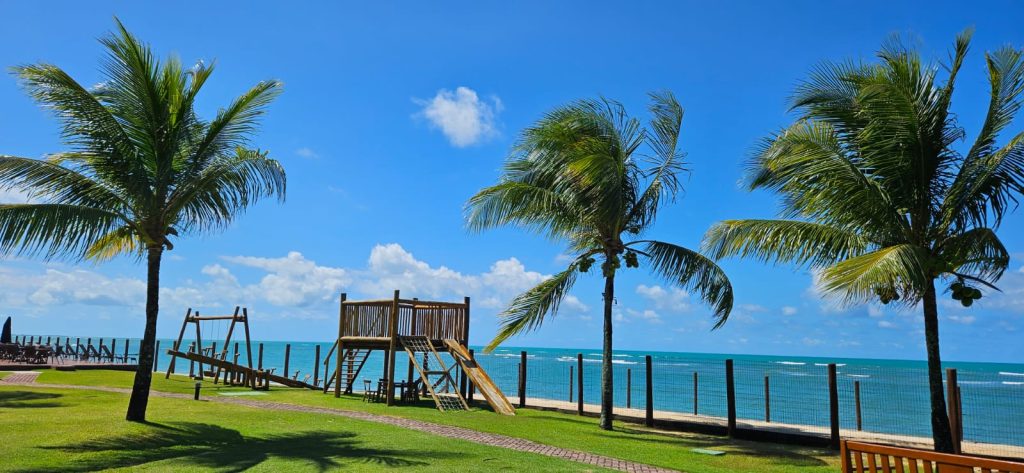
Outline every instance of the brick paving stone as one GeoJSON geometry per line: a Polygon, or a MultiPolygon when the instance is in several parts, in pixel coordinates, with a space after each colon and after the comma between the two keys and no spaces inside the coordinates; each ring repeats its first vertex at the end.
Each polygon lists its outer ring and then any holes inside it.
{"type": "MultiPolygon", "coordinates": [[[[331,415],[384,424],[427,433],[443,437],[464,440],[479,444],[548,456],[629,473],[680,473],[675,470],[569,449],[547,445],[524,439],[458,427],[391,416],[339,409],[297,405],[277,402],[235,398],[205,397],[207,401],[236,405],[259,409],[331,415]]],[[[7,384],[31,384],[36,387],[94,390],[117,393],[130,393],[130,389],[109,387],[50,384],[39,384],[34,382],[39,373],[15,373],[2,380],[7,384]],[[31,378],[11,378],[21,374],[32,374],[31,378]]],[[[156,397],[180,399],[192,399],[192,395],[152,391],[151,396],[156,397]]]]}
{"type": "Polygon", "coordinates": [[[35,382],[40,373],[29,371],[27,372],[15,372],[0,380],[0,382],[8,384],[30,384],[35,382]]]}

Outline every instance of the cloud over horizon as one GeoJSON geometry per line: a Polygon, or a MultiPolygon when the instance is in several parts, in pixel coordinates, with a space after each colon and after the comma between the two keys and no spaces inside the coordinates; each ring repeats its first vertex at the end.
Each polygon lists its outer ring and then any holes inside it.
{"type": "Polygon", "coordinates": [[[476,91],[468,87],[460,86],[455,91],[440,89],[433,98],[428,100],[414,99],[415,103],[422,106],[422,110],[415,115],[426,119],[433,127],[438,129],[445,135],[452,146],[462,148],[478,144],[498,135],[497,116],[503,109],[503,104],[497,96],[492,96],[487,100],[481,100],[476,91]]]}

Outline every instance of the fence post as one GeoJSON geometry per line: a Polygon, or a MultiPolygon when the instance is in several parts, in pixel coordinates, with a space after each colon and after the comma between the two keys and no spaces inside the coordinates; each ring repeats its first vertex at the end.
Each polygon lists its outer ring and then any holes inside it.
{"type": "MultiPolygon", "coordinates": [[[[130,339],[126,338],[124,348],[123,359],[125,363],[128,363],[127,360],[129,352],[130,339]]],[[[156,366],[156,359],[159,355],[159,351],[157,349],[154,355],[154,366],[156,366]]]]}
{"type": "Polygon", "coordinates": [[[315,344],[315,358],[313,370],[313,383],[314,387],[318,385],[319,377],[320,356],[321,348],[319,344],[315,344]]]}
{"type": "Polygon", "coordinates": [[[736,425],[736,416],[735,393],[733,363],[732,359],[725,359],[726,380],[727,402],[727,415],[728,419],[727,428],[727,434],[730,438],[734,436],[736,425]]]}
{"type": "Polygon", "coordinates": [[[527,351],[521,351],[519,369],[519,384],[518,388],[519,400],[519,407],[522,408],[526,406],[526,385],[527,363],[527,351]]]}
{"type": "Polygon", "coordinates": [[[282,373],[285,378],[289,378],[289,373],[290,351],[290,344],[286,344],[285,348],[284,359],[283,373],[282,373]]]}
{"type": "Polygon", "coordinates": [[[952,438],[954,453],[959,454],[961,453],[960,425],[962,420],[960,416],[958,401],[958,381],[956,368],[946,368],[947,384],[947,410],[952,438]]]}
{"type": "Polygon", "coordinates": [[[116,338],[115,338],[111,340],[110,355],[110,362],[114,362],[115,353],[116,349],[116,338]]]}
{"type": "Polygon", "coordinates": [[[584,414],[584,393],[583,356],[580,352],[577,356],[577,408],[579,416],[584,414]]]}
{"type": "Polygon", "coordinates": [[[698,373],[695,371],[693,374],[693,414],[698,416],[698,373]]]}
{"type": "Polygon", "coordinates": [[[860,387],[860,381],[854,381],[855,406],[856,420],[857,430],[860,431],[862,430],[862,417],[861,410],[860,387]]]}
{"type": "MultiPolygon", "coordinates": [[[[191,378],[195,377],[195,364],[194,360],[189,360],[189,377],[191,378]]],[[[189,348],[189,352],[198,352],[198,350],[196,342],[191,342],[189,348]]],[[[173,374],[173,369],[172,372],[173,374]]]]}
{"type": "Polygon", "coordinates": [[[568,384],[569,388],[568,397],[568,401],[570,404],[573,402],[574,380],[574,375],[575,367],[571,365],[569,367],[569,382],[568,384]]]}
{"type": "Polygon", "coordinates": [[[652,357],[648,354],[645,358],[646,376],[646,406],[645,425],[649,427],[653,426],[653,390],[652,367],[652,357]]]}
{"type": "Polygon", "coordinates": [[[836,363],[829,363],[828,368],[829,411],[830,415],[830,447],[833,449],[839,449],[840,445],[839,414],[839,410],[836,363]]]}
{"type": "Polygon", "coordinates": [[[765,423],[771,423],[770,406],[770,397],[769,376],[766,375],[764,378],[764,388],[765,410],[765,423]]]}
{"type": "Polygon", "coordinates": [[[626,385],[626,405],[627,409],[631,407],[631,369],[627,368],[626,385]]]}
{"type": "MultiPolygon", "coordinates": [[[[158,339],[155,344],[155,352],[154,357],[153,368],[154,372],[158,372],[159,350],[159,345],[160,341],[158,339]]],[[[125,355],[125,359],[127,364],[128,342],[126,339],[125,355]]]]}
{"type": "Polygon", "coordinates": [[[258,370],[262,370],[263,368],[263,359],[264,349],[264,345],[261,341],[258,346],[258,370]]]}

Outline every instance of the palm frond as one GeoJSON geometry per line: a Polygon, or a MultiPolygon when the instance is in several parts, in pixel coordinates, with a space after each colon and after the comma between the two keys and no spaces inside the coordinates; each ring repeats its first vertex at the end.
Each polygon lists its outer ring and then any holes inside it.
{"type": "MultiPolygon", "coordinates": [[[[129,208],[129,204],[115,190],[110,188],[102,182],[80,173],[51,162],[11,156],[0,155],[0,189],[16,188],[30,191],[38,197],[48,202],[75,205],[93,206],[123,212],[129,208]]],[[[70,154],[65,154],[63,159],[71,159],[70,154]]]]}
{"type": "Polygon", "coordinates": [[[286,174],[279,161],[269,158],[264,151],[240,149],[235,150],[237,155],[214,160],[191,181],[180,183],[168,200],[164,214],[167,222],[176,225],[186,231],[220,228],[228,224],[245,208],[263,198],[277,196],[279,201],[284,201],[286,190],[286,174]]]}
{"type": "Polygon", "coordinates": [[[711,258],[718,259],[734,256],[753,257],[761,261],[777,263],[792,263],[814,267],[834,264],[848,258],[862,254],[875,245],[864,237],[855,232],[819,223],[788,220],[727,220],[716,223],[705,233],[702,248],[711,258]]]}
{"type": "Polygon", "coordinates": [[[725,324],[732,310],[734,299],[731,283],[723,270],[710,259],[692,250],[665,242],[645,240],[630,243],[629,246],[641,245],[651,264],[653,272],[671,282],[699,295],[702,300],[711,306],[716,321],[714,328],[718,328],[725,324]]]}
{"type": "Polygon", "coordinates": [[[533,330],[541,326],[546,317],[555,315],[562,301],[574,284],[578,270],[578,263],[574,262],[566,269],[543,281],[534,287],[514,298],[506,309],[499,316],[501,320],[499,331],[495,337],[485,348],[485,352],[490,352],[510,337],[523,332],[533,330]]]}
{"type": "Polygon", "coordinates": [[[104,262],[122,255],[129,255],[133,257],[137,260],[141,260],[144,254],[145,245],[138,237],[133,227],[126,225],[112,231],[101,237],[97,240],[86,250],[84,258],[96,262],[104,262]]]}
{"type": "Polygon", "coordinates": [[[47,259],[64,257],[76,260],[85,258],[88,249],[110,232],[128,223],[115,213],[87,206],[60,204],[0,204],[0,254],[34,256],[39,255],[47,259]]]}
{"type": "Polygon", "coordinates": [[[1009,266],[1011,256],[993,229],[983,227],[979,227],[947,239],[940,247],[941,251],[940,256],[946,261],[952,263],[957,273],[966,273],[992,283],[998,280],[1009,266]]]}
{"type": "Polygon", "coordinates": [[[577,217],[570,204],[565,201],[562,195],[554,191],[524,182],[506,181],[483,189],[469,199],[465,207],[467,226],[475,232],[506,225],[513,225],[536,231],[554,238],[562,238],[572,234],[578,226],[577,217]]]}
{"type": "Polygon", "coordinates": [[[904,304],[913,305],[922,297],[928,277],[929,259],[927,250],[911,244],[901,244],[882,248],[862,255],[850,258],[822,270],[819,274],[819,285],[826,294],[839,295],[846,304],[868,302],[877,298],[879,290],[896,290],[904,304]]]}

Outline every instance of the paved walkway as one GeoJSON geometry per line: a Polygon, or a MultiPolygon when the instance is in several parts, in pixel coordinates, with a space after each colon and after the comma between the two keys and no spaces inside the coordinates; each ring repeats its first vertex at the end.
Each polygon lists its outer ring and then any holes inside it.
{"type": "MultiPolygon", "coordinates": [[[[629,473],[679,473],[674,470],[568,449],[543,444],[519,438],[489,433],[458,427],[396,417],[348,410],[307,406],[259,400],[207,396],[204,400],[261,409],[331,415],[390,425],[449,438],[464,440],[480,444],[547,456],[629,473]]],[[[15,376],[31,373],[15,373],[2,380],[3,384],[29,385],[42,388],[77,389],[94,390],[117,393],[130,393],[130,389],[109,387],[49,384],[40,384],[34,383],[36,375],[12,380],[15,376]]],[[[192,400],[191,395],[152,391],[151,396],[156,397],[192,400]]]]}
{"type": "Polygon", "coordinates": [[[27,372],[15,372],[8,375],[0,381],[0,383],[7,384],[27,384],[34,383],[36,379],[41,373],[29,371],[27,372]]]}

